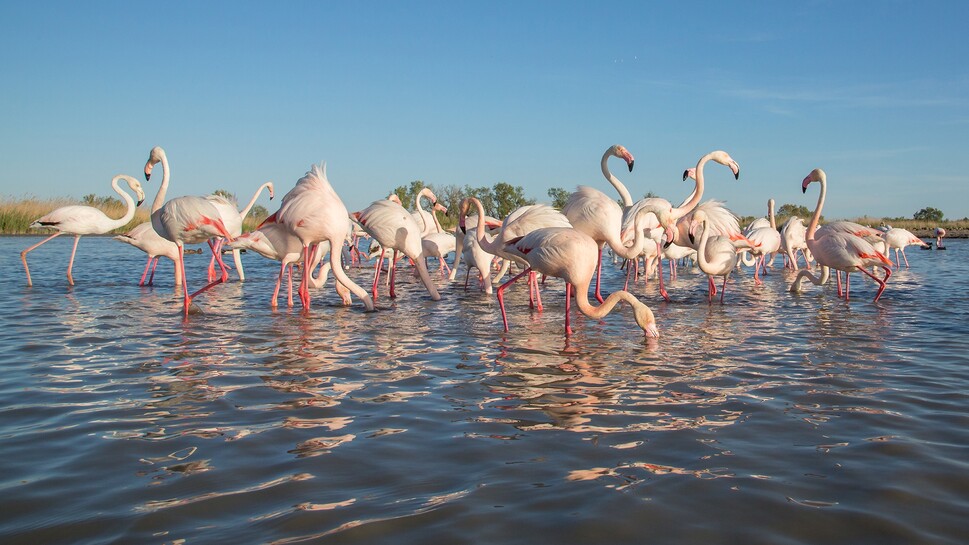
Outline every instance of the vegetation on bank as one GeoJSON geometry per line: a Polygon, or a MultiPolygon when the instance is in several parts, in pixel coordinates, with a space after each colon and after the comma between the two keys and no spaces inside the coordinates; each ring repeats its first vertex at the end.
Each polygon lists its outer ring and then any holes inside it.
{"type": "MultiPolygon", "coordinates": [[[[125,203],[114,197],[100,197],[90,193],[79,201],[70,199],[0,198],[0,234],[8,235],[25,234],[42,234],[50,229],[29,229],[32,222],[59,207],[70,205],[87,205],[102,209],[109,217],[118,218],[125,214],[125,203]]],[[[447,213],[435,212],[444,228],[451,229],[456,225],[459,203],[465,196],[474,196],[480,199],[487,214],[501,219],[518,207],[536,202],[525,197],[523,187],[499,182],[490,187],[480,187],[428,184],[440,203],[447,207],[447,213]]],[[[878,218],[867,216],[851,219],[858,223],[875,227],[885,225],[907,229],[920,236],[928,236],[938,225],[955,234],[959,231],[969,232],[969,217],[958,220],[946,220],[941,210],[929,207],[915,212],[911,218],[878,218]]],[[[813,212],[803,205],[782,204],[776,208],[776,220],[779,227],[792,216],[798,216],[807,221],[813,212]]],[[[417,180],[400,186],[387,193],[396,193],[408,209],[413,209],[415,197],[426,184],[417,180]]],[[[243,231],[251,231],[270,214],[264,206],[256,204],[244,222],[243,231]]],[[[143,222],[150,221],[149,212],[143,204],[129,224],[112,233],[123,233],[143,222]]],[[[550,188],[547,193],[553,206],[562,207],[571,192],[561,188],[550,188]]],[[[757,216],[740,217],[742,227],[754,220],[757,216]]],[[[236,201],[235,195],[224,190],[214,192],[236,201]]],[[[428,210],[431,204],[425,201],[422,206],[428,210]]],[[[654,197],[653,193],[647,193],[645,197],[654,197]]]]}

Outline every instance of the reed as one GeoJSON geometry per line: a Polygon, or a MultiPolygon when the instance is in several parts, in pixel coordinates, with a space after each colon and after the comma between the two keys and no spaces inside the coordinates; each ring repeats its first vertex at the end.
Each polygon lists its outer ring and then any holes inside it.
{"type": "MultiPolygon", "coordinates": [[[[30,223],[60,207],[71,205],[85,205],[81,201],[63,198],[51,199],[39,199],[30,198],[17,200],[11,199],[0,199],[0,234],[8,235],[29,234],[40,234],[52,232],[52,229],[30,229],[30,223]]],[[[123,202],[113,201],[108,203],[96,206],[110,217],[117,218],[123,216],[126,208],[123,202]]],[[[140,223],[150,220],[150,215],[147,209],[138,209],[136,213],[134,219],[127,225],[112,232],[112,234],[123,233],[140,223]]]]}

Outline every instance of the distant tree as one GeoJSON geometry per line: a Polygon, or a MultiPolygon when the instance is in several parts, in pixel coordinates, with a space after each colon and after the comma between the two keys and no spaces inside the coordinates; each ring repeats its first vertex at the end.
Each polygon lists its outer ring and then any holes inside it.
{"type": "Polygon", "coordinates": [[[465,197],[475,197],[479,199],[487,215],[496,216],[496,210],[494,194],[491,188],[483,187],[474,188],[465,184],[463,191],[462,191],[465,197]]]}
{"type": "Polygon", "coordinates": [[[805,219],[811,216],[812,212],[806,207],[802,205],[785,204],[777,209],[776,215],[780,217],[784,217],[797,216],[805,219]]]}
{"type": "Polygon", "coordinates": [[[460,203],[463,198],[461,187],[453,184],[441,186],[435,186],[432,188],[440,203],[445,206],[448,210],[446,215],[438,214],[439,221],[444,229],[449,229],[456,225],[458,216],[460,203]]]}
{"type": "Polygon", "coordinates": [[[123,204],[119,199],[110,196],[106,197],[98,196],[92,193],[93,194],[88,194],[82,197],[84,204],[95,207],[104,208],[109,208],[123,206],[123,204]]]}
{"type": "Polygon", "coordinates": [[[527,205],[534,204],[534,200],[527,199],[524,195],[524,189],[520,186],[513,186],[505,182],[498,182],[492,187],[493,196],[494,194],[496,218],[504,218],[519,207],[527,205]]]}
{"type": "Polygon", "coordinates": [[[211,194],[223,197],[229,201],[235,203],[239,202],[236,195],[224,189],[217,189],[211,194]]]}
{"type": "Polygon", "coordinates": [[[552,206],[560,210],[565,206],[571,193],[563,188],[555,187],[548,189],[547,194],[552,201],[552,206]]]}
{"type": "Polygon", "coordinates": [[[392,192],[396,194],[401,200],[402,204],[406,209],[411,210],[415,199],[418,194],[424,187],[424,182],[421,180],[414,180],[407,186],[402,185],[395,188],[392,192]]]}
{"type": "Polygon", "coordinates": [[[260,222],[269,216],[269,212],[263,205],[255,204],[250,210],[248,217],[254,219],[259,220],[260,222]]]}
{"type": "Polygon", "coordinates": [[[920,210],[914,214],[913,219],[921,221],[938,222],[943,220],[944,216],[943,212],[941,210],[931,207],[927,207],[920,210]]]}

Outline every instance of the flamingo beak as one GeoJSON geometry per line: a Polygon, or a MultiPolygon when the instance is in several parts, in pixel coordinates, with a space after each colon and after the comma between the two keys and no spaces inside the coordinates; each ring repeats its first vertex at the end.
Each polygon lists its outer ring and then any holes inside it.
{"type": "Polygon", "coordinates": [[[628,168],[629,172],[632,172],[634,167],[634,160],[630,160],[628,163],[628,168]]]}
{"type": "Polygon", "coordinates": [[[150,179],[151,174],[152,170],[152,166],[150,163],[145,166],[144,173],[146,181],[149,181],[150,179]]]}
{"type": "Polygon", "coordinates": [[[144,199],[140,199],[137,203],[136,207],[140,206],[144,201],[144,199]]]}
{"type": "Polygon", "coordinates": [[[689,175],[689,171],[688,169],[683,171],[682,180],[685,181],[688,179],[689,175]]]}
{"type": "Polygon", "coordinates": [[[740,171],[739,166],[735,172],[734,171],[735,179],[735,180],[739,180],[740,171]]]}
{"type": "Polygon", "coordinates": [[[459,222],[459,226],[462,233],[462,234],[466,234],[465,216],[462,216],[459,222]]]}
{"type": "Polygon", "coordinates": [[[694,244],[695,242],[695,237],[692,231],[689,234],[689,239],[691,244],[694,244]]]}

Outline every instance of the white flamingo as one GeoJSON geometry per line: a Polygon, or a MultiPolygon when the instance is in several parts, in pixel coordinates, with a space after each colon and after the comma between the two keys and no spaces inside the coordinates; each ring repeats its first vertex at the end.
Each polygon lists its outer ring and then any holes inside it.
{"type": "Polygon", "coordinates": [[[755,226],[747,231],[746,236],[754,245],[748,252],[755,257],[752,263],[746,259],[747,252],[744,252],[744,264],[748,266],[754,265],[755,279],[757,284],[763,283],[758,273],[767,274],[767,265],[766,258],[768,254],[773,255],[780,250],[781,242],[781,236],[777,229],[774,211],[775,199],[768,199],[768,217],[766,226],[755,226]]]}
{"type": "Polygon", "coordinates": [[[111,182],[111,186],[123,199],[127,207],[124,215],[118,219],[112,219],[97,208],[81,205],[71,205],[58,208],[31,223],[29,228],[51,228],[57,231],[40,242],[29,247],[21,252],[21,258],[26,273],[28,286],[33,286],[26,257],[28,253],[56,237],[62,234],[73,234],[75,238],[66,274],[69,285],[74,286],[72,270],[78,243],[82,235],[102,234],[124,226],[132,220],[136,209],[144,200],[145,196],[140,182],[127,175],[116,175],[111,182]],[[123,179],[138,198],[137,205],[129,194],[121,189],[118,184],[123,179]]]}
{"type": "Polygon", "coordinates": [[[910,267],[904,250],[905,246],[912,245],[916,245],[927,248],[929,245],[909,231],[902,228],[891,228],[885,234],[885,241],[889,249],[895,251],[896,266],[900,268],[901,264],[899,260],[899,251],[905,260],[906,267],[910,267]]]}
{"type": "MultiPolygon", "coordinates": [[[[242,235],[242,226],[245,218],[253,207],[264,189],[268,190],[270,201],[274,196],[274,184],[270,181],[259,186],[246,206],[241,211],[237,209],[237,204],[221,195],[212,194],[205,197],[217,208],[227,230],[234,238],[242,235]]],[[[232,248],[233,258],[240,281],[246,280],[242,264],[240,248],[232,248]]],[[[213,279],[215,275],[215,262],[211,260],[209,268],[209,280],[213,279]]],[[[219,239],[217,243],[217,249],[220,253],[225,240],[219,239]]]]}

